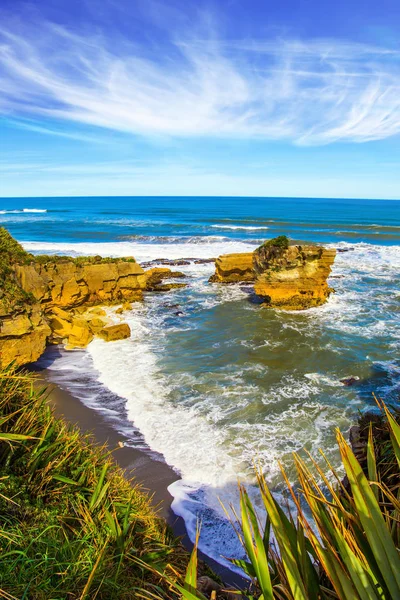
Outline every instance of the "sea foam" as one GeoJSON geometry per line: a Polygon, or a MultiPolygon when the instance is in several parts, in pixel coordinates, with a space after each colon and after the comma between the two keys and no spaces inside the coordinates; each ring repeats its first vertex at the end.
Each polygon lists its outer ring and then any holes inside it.
{"type": "Polygon", "coordinates": [[[257,244],[244,242],[211,240],[205,235],[201,244],[197,242],[161,244],[142,243],[133,241],[98,243],[85,242],[79,243],[60,243],[27,241],[21,243],[26,251],[35,253],[56,254],[67,254],[72,256],[85,255],[98,255],[115,257],[134,256],[138,262],[145,262],[161,258],[177,259],[186,258],[215,258],[222,254],[234,252],[251,252],[256,248],[257,244]]]}
{"type": "MultiPolygon", "coordinates": [[[[395,359],[388,361],[386,343],[397,348],[400,338],[400,323],[397,317],[395,287],[400,275],[400,248],[341,242],[338,247],[349,252],[338,253],[331,275],[341,277],[330,281],[337,291],[323,307],[295,314],[264,311],[249,304],[244,286],[210,286],[206,281],[214,265],[191,265],[181,267],[188,275],[189,288],[164,295],[153,295],[123,315],[133,331],[130,339],[108,344],[99,339],[91,343],[86,353],[85,371],[95,383],[81,385],[87,403],[104,414],[117,428],[136,436],[140,430],[142,442],[165,459],[182,477],[168,488],[173,497],[173,511],[184,518],[189,536],[194,540],[198,519],[203,524],[199,548],[222,563],[222,556],[241,556],[241,548],[218,502],[238,506],[237,479],[245,482],[255,503],[260,502],[253,481],[252,463],[255,459],[278,494],[281,484],[278,460],[282,460],[293,482],[292,453],[307,448],[316,456],[321,446],[334,466],[340,464],[333,433],[336,426],[346,433],[359,411],[373,406],[372,389],[389,396],[400,386],[400,369],[395,359]],[[213,311],[222,330],[209,338],[213,343],[203,351],[210,357],[202,363],[210,368],[198,368],[198,354],[192,359],[192,372],[184,364],[213,331],[213,311]],[[171,342],[175,337],[180,353],[181,367],[171,370],[171,342]],[[246,319],[243,337],[230,335],[231,319],[235,325],[241,319],[246,319]],[[361,375],[356,388],[343,386],[339,380],[347,375],[361,375]],[[254,338],[245,337],[251,322],[258,319],[254,338]],[[278,372],[283,352],[289,366],[284,373],[278,372]],[[228,334],[224,336],[223,317],[238,308],[227,321],[228,334]],[[266,336],[269,323],[275,323],[277,334],[266,336]],[[177,304],[184,313],[182,319],[173,315],[177,304]],[[236,361],[241,347],[247,360],[236,361]],[[270,378],[267,388],[262,382],[266,373],[270,378]],[[112,400],[102,390],[111,390],[112,400]],[[214,369],[219,360],[222,366],[214,369]]],[[[145,247],[140,243],[120,242],[112,245],[104,244],[53,245],[58,252],[68,252],[72,246],[76,253],[133,255],[141,261],[161,256],[175,258],[187,256],[187,244],[145,247]]],[[[209,252],[245,251],[251,244],[216,242],[195,245],[209,252]]],[[[82,361],[82,352],[71,355],[68,375],[71,384],[72,363],[82,361]]],[[[40,250],[48,252],[49,248],[39,244],[40,250]]]]}

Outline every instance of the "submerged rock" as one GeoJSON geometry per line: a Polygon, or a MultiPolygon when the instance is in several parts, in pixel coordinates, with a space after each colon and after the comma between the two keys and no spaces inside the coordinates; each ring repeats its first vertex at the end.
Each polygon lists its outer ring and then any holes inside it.
{"type": "Polygon", "coordinates": [[[350,376],[340,379],[340,382],[347,386],[351,386],[358,382],[359,381],[359,377],[357,376],[350,376]]]}

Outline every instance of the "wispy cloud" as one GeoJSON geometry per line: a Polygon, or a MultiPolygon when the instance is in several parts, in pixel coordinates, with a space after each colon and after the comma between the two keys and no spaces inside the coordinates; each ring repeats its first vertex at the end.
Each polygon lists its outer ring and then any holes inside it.
{"type": "Polygon", "coordinates": [[[1,30],[0,61],[0,112],[14,119],[39,118],[62,120],[144,136],[264,138],[274,140],[287,140],[303,145],[324,144],[339,141],[364,142],[386,138],[400,133],[400,51],[337,40],[246,40],[226,41],[209,31],[202,35],[174,34],[158,53],[149,53],[149,48],[130,41],[110,39],[105,33],[90,37],[47,22],[23,29],[10,26],[1,30]]]}

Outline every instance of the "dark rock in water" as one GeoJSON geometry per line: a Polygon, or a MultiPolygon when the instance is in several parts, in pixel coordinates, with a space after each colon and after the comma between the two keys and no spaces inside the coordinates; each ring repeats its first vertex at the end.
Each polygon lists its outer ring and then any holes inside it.
{"type": "Polygon", "coordinates": [[[190,265],[190,260],[186,259],[167,259],[160,258],[156,259],[153,259],[153,260],[142,263],[142,266],[146,268],[149,267],[156,265],[179,266],[184,265],[190,265]]]}
{"type": "Polygon", "coordinates": [[[330,279],[341,279],[345,277],[344,275],[332,275],[331,274],[330,279]]]}
{"type": "Polygon", "coordinates": [[[171,271],[170,275],[168,276],[171,278],[184,278],[188,276],[182,272],[178,271],[171,271]]]}
{"type": "Polygon", "coordinates": [[[346,253],[344,252],[354,251],[354,248],[338,248],[337,251],[339,253],[346,253]]]}
{"type": "Polygon", "coordinates": [[[342,379],[340,379],[340,382],[347,386],[351,386],[358,382],[359,381],[359,377],[357,376],[350,376],[342,379]]]}
{"type": "Polygon", "coordinates": [[[178,289],[187,287],[187,284],[181,283],[169,283],[167,284],[161,284],[157,285],[152,288],[152,291],[159,292],[165,292],[170,291],[174,289],[178,289]]]}
{"type": "Polygon", "coordinates": [[[185,314],[181,311],[178,311],[174,313],[176,317],[177,316],[182,316],[185,314]]]}
{"type": "Polygon", "coordinates": [[[197,264],[203,264],[214,263],[216,260],[216,258],[211,258],[207,259],[194,259],[194,263],[197,264]]]}

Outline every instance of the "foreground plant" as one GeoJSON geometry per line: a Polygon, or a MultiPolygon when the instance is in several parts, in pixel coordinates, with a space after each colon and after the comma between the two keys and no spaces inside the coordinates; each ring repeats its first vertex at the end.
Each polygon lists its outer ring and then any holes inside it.
{"type": "Polygon", "coordinates": [[[46,393],[35,388],[32,376],[18,373],[11,367],[0,373],[0,597],[29,600],[68,599],[90,599],[172,598],[176,597],[158,574],[170,571],[172,579],[185,568],[188,559],[175,538],[171,536],[164,522],[156,517],[147,498],[140,489],[126,480],[104,448],[93,447],[92,440],[54,417],[46,402],[46,393]]]}
{"type": "MultiPolygon", "coordinates": [[[[296,508],[296,515],[285,513],[274,498],[261,472],[257,473],[258,488],[267,516],[266,526],[262,529],[254,507],[244,486],[240,486],[240,504],[239,529],[234,525],[249,560],[233,560],[252,580],[252,591],[245,596],[250,600],[289,599],[300,600],[337,599],[344,600],[397,600],[400,596],[400,426],[383,403],[381,407],[386,419],[380,423],[387,431],[386,439],[375,449],[372,424],[369,428],[365,472],[341,433],[337,430],[337,441],[347,478],[346,484],[326,459],[327,473],[310,458],[313,466],[312,471],[298,455],[294,457],[299,483],[299,491],[293,489],[283,468],[282,472],[290,495],[296,508]]],[[[184,600],[205,599],[196,590],[196,580],[192,570],[197,550],[195,546],[185,585],[178,588],[184,600]]]]}

